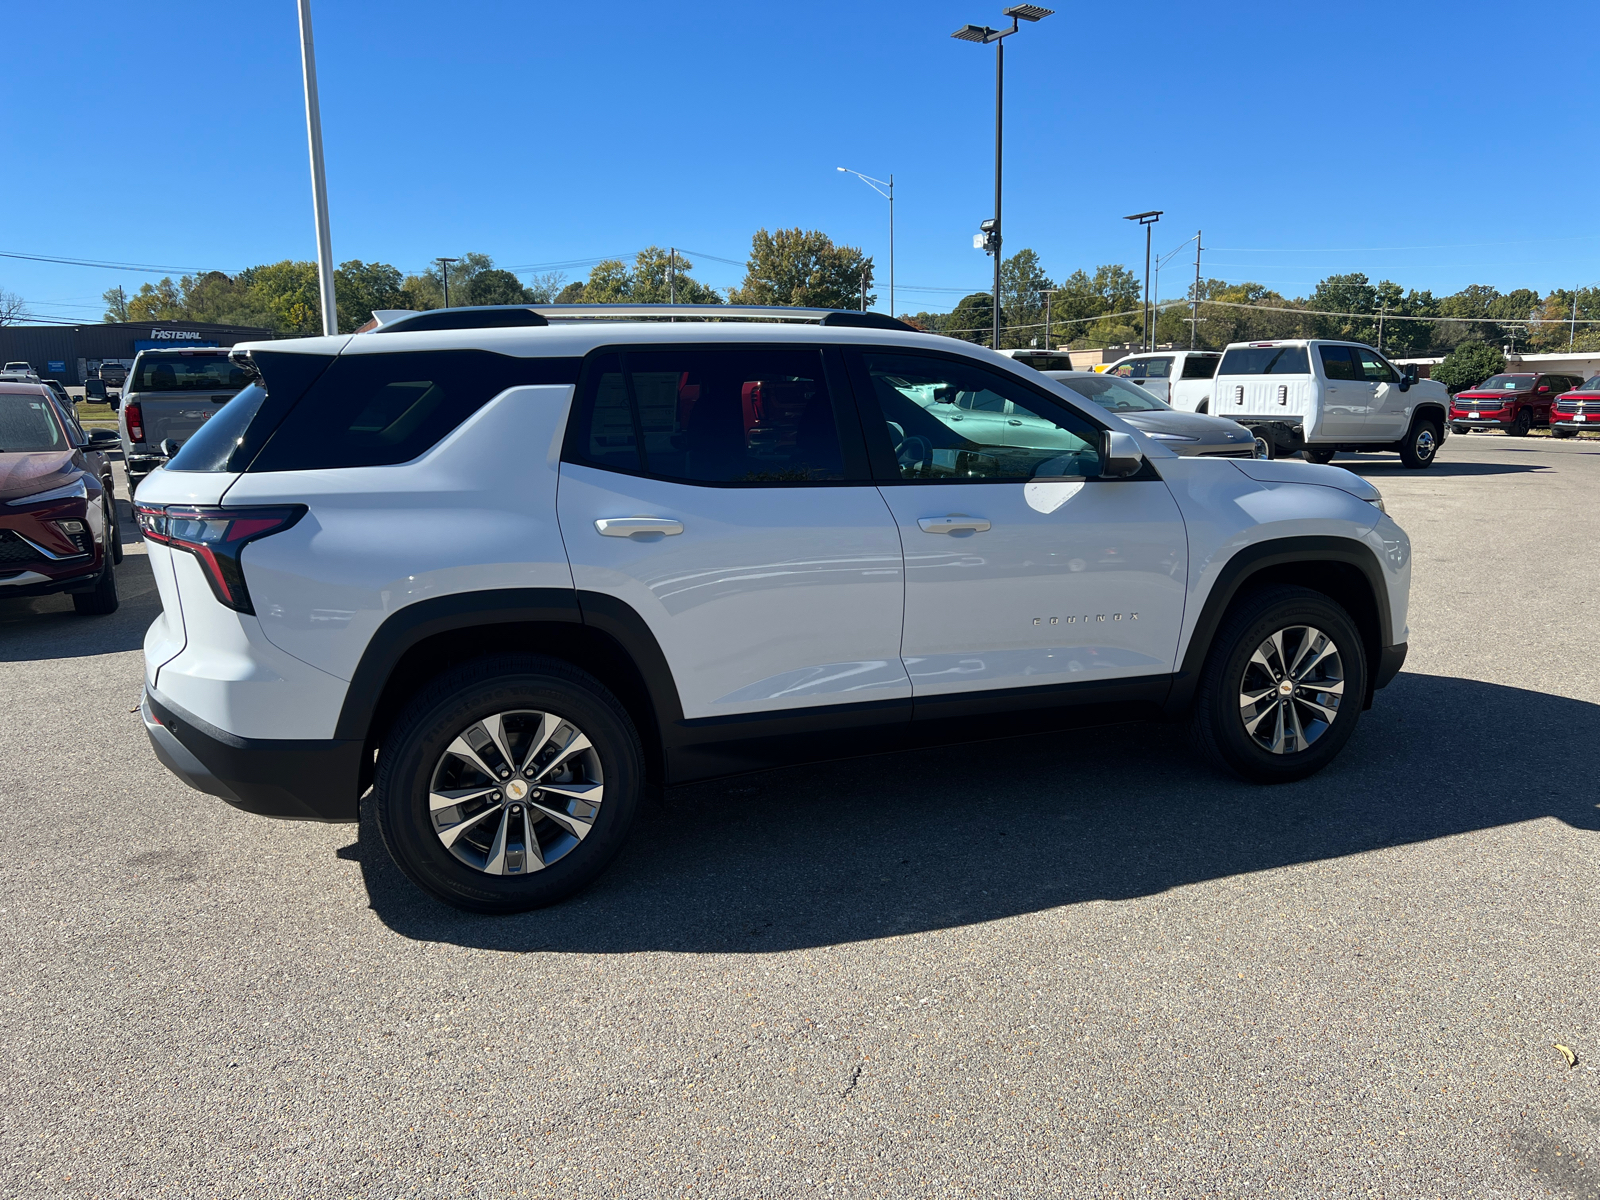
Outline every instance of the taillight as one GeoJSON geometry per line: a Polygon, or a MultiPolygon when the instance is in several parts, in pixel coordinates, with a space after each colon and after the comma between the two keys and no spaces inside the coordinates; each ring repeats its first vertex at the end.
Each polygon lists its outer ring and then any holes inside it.
{"type": "Polygon", "coordinates": [[[183,506],[159,506],[135,504],[136,517],[143,536],[150,541],[194,554],[217,601],[236,611],[252,615],[254,611],[244,579],[240,557],[244,547],[251,542],[292,527],[308,511],[304,505],[234,508],[183,506]]]}
{"type": "Polygon", "coordinates": [[[143,443],[145,436],[142,421],[142,410],[140,404],[136,402],[124,407],[128,432],[130,441],[134,443],[143,443]]]}

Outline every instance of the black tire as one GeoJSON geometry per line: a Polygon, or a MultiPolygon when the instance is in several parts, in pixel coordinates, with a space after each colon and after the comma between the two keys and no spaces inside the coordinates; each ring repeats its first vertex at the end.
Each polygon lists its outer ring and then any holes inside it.
{"type": "Polygon", "coordinates": [[[1514,437],[1524,437],[1528,436],[1533,426],[1533,417],[1531,412],[1524,410],[1506,427],[1506,435],[1514,437]]]}
{"type": "Polygon", "coordinates": [[[1270,439],[1257,434],[1254,437],[1257,458],[1271,460],[1275,458],[1275,443],[1270,439]]]}
{"type": "MultiPolygon", "coordinates": [[[[593,677],[559,660],[531,655],[505,655],[477,660],[436,679],[411,701],[383,742],[372,797],[375,818],[387,849],[403,873],[424,892],[458,909],[489,914],[514,913],[553,904],[572,896],[597,878],[621,850],[638,810],[645,776],[642,746],[632,720],[618,700],[593,677]],[[585,836],[575,839],[571,829],[548,816],[536,816],[538,788],[527,793],[527,809],[538,858],[543,859],[551,846],[568,847],[544,867],[519,874],[490,874],[445,848],[428,799],[449,747],[458,736],[481,729],[478,723],[506,713],[553,714],[587,737],[599,762],[603,798],[585,836]]],[[[491,820],[494,811],[511,812],[510,796],[461,820],[458,847],[468,846],[475,830],[511,827],[506,815],[491,820]]],[[[484,747],[484,765],[498,765],[498,751],[484,747]]],[[[510,773],[501,773],[513,785],[521,780],[512,761],[510,773]]],[[[488,834],[508,847],[512,835],[488,834]]],[[[456,757],[472,778],[482,775],[456,757]]],[[[522,861],[530,866],[535,856],[523,849],[522,861]]],[[[508,867],[515,852],[504,855],[508,867]]]]}
{"type": "Polygon", "coordinates": [[[1306,459],[1311,462],[1319,464],[1326,464],[1331,462],[1335,454],[1333,450],[1307,448],[1303,452],[1306,459]]]}
{"type": "MultiPolygon", "coordinates": [[[[1252,783],[1280,783],[1303,779],[1322,769],[1338,754],[1353,733],[1365,699],[1367,672],[1364,648],[1359,633],[1344,609],[1325,595],[1306,588],[1280,585],[1253,592],[1236,602],[1219,629],[1203,668],[1191,717],[1190,733],[1198,751],[1214,765],[1252,783]],[[1274,632],[1307,627],[1321,631],[1335,647],[1343,677],[1343,692],[1333,720],[1314,732],[1315,721],[1300,723],[1308,739],[1303,749],[1276,753],[1256,740],[1248,730],[1240,700],[1248,684],[1255,686],[1254,654],[1274,632]]],[[[1296,715],[1312,712],[1310,704],[1302,702],[1295,706],[1296,715]]],[[[1294,660],[1293,638],[1285,638],[1286,653],[1294,660]]],[[[1327,694],[1300,687],[1309,697],[1327,694]]],[[[1268,713],[1264,721],[1276,722],[1277,716],[1268,713]]],[[[1306,676],[1314,683],[1320,678],[1314,672],[1306,676]]]]}
{"type": "Polygon", "coordinates": [[[109,615],[117,611],[119,602],[112,554],[104,554],[103,570],[93,591],[73,594],[74,610],[81,615],[109,615]]]}
{"type": "Polygon", "coordinates": [[[111,553],[111,560],[114,566],[121,565],[124,558],[124,551],[115,499],[108,486],[106,502],[106,527],[109,535],[108,542],[111,553]]]}
{"type": "Polygon", "coordinates": [[[1552,428],[1552,436],[1558,439],[1566,439],[1576,437],[1577,431],[1572,429],[1552,428]]]}
{"type": "Polygon", "coordinates": [[[1462,425],[1451,425],[1451,433],[1458,436],[1465,436],[1471,431],[1470,427],[1462,425]]]}
{"type": "Polygon", "coordinates": [[[142,473],[136,474],[130,471],[128,475],[129,496],[131,501],[135,498],[138,486],[144,479],[148,473],[142,473]]]}
{"type": "Polygon", "coordinates": [[[1410,469],[1425,469],[1433,465],[1442,436],[1442,427],[1437,419],[1430,417],[1417,417],[1399,448],[1400,457],[1404,466],[1410,469]]]}

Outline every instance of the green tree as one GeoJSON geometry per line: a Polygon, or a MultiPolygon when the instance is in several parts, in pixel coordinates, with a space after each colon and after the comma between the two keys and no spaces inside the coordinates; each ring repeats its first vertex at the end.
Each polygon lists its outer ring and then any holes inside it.
{"type": "Polygon", "coordinates": [[[182,320],[187,316],[180,287],[169,277],[163,277],[159,282],[152,284],[148,282],[141,284],[139,291],[128,301],[127,309],[129,320],[140,322],[182,320]]]}
{"type": "MultiPolygon", "coordinates": [[[[825,233],[798,229],[758,230],[754,236],[743,285],[729,297],[733,303],[850,309],[860,306],[863,278],[869,285],[872,260],[856,247],[836,246],[825,233]]],[[[869,293],[865,302],[870,307],[877,298],[869,293]]]]}
{"type": "Polygon", "coordinates": [[[989,292],[977,292],[965,296],[942,322],[943,328],[951,336],[977,344],[987,345],[992,337],[993,315],[993,295],[989,292]]]}
{"type": "Polygon", "coordinates": [[[631,298],[633,280],[627,266],[620,260],[611,259],[600,262],[593,269],[582,291],[581,303],[623,303],[631,298]]]}
{"type": "Polygon", "coordinates": [[[106,305],[106,311],[101,320],[107,322],[127,322],[129,318],[128,306],[129,302],[128,296],[120,284],[105,291],[102,295],[102,299],[106,305]]]}
{"type": "Polygon", "coordinates": [[[1026,347],[1036,338],[1042,346],[1044,337],[1045,290],[1055,286],[1041,267],[1036,251],[1025,248],[1002,262],[1000,275],[1003,325],[1002,344],[1009,348],[1026,347]]]}
{"type": "Polygon", "coordinates": [[[582,281],[575,281],[564,286],[556,295],[554,303],[567,304],[582,303],[585,289],[587,285],[582,281]]]}
{"type": "Polygon", "coordinates": [[[531,276],[525,288],[529,303],[546,304],[557,302],[558,295],[563,291],[568,279],[563,272],[554,271],[531,276]]]}
{"type": "Polygon", "coordinates": [[[638,253],[632,273],[629,298],[636,303],[668,303],[675,293],[677,304],[723,304],[722,295],[711,287],[693,279],[688,273],[694,268],[692,262],[679,253],[674,256],[653,245],[638,253]]]}
{"type": "Polygon", "coordinates": [[[1431,372],[1431,377],[1444,384],[1451,394],[1476,385],[1505,369],[1506,360],[1501,351],[1491,344],[1479,341],[1466,341],[1455,347],[1431,372]]]}
{"type": "Polygon", "coordinates": [[[490,268],[474,273],[463,287],[463,297],[458,304],[472,306],[530,303],[530,298],[527,291],[513,273],[499,268],[490,268]]]}
{"type": "Polygon", "coordinates": [[[340,332],[353,332],[371,319],[374,310],[407,308],[402,275],[398,268],[386,263],[366,263],[360,260],[349,260],[335,270],[335,286],[340,332]]]}

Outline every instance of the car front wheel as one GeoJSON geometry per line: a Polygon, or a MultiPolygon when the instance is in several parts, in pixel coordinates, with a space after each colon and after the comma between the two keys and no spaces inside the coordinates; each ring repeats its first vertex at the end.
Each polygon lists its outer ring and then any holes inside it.
{"type": "Polygon", "coordinates": [[[1203,671],[1191,720],[1191,733],[1199,751],[1215,765],[1251,782],[1274,783],[1302,779],[1323,768],[1337,755],[1354,731],[1366,693],[1366,660],[1359,633],[1343,608],[1325,595],[1302,587],[1278,586],[1251,594],[1231,611],[1219,631],[1203,671]]]}
{"type": "Polygon", "coordinates": [[[1322,464],[1326,464],[1331,462],[1335,453],[1333,450],[1319,450],[1308,449],[1304,452],[1307,460],[1313,463],[1322,464]]]}
{"type": "Polygon", "coordinates": [[[559,660],[524,655],[480,659],[439,678],[412,701],[382,745],[373,792],[377,825],[396,864],[420,889],[456,908],[483,913],[510,913],[548,905],[567,898],[592,882],[621,850],[638,808],[644,777],[642,744],[625,708],[595,678],[559,660]]]}
{"type": "Polygon", "coordinates": [[[1527,437],[1533,426],[1533,417],[1531,412],[1524,410],[1511,422],[1506,431],[1509,436],[1518,437],[1527,437]]]}
{"type": "Polygon", "coordinates": [[[1400,456],[1404,466],[1411,469],[1424,469],[1432,465],[1436,456],[1442,434],[1442,426],[1431,418],[1418,418],[1400,445],[1400,456]]]}

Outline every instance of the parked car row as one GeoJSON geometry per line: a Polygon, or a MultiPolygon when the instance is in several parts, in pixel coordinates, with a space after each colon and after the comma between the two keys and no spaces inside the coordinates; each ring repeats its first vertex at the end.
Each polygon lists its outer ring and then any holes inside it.
{"type": "MultiPolygon", "coordinates": [[[[1450,415],[1452,433],[1463,434],[1476,431],[1500,430],[1511,436],[1526,436],[1533,428],[1552,428],[1552,414],[1558,399],[1587,385],[1576,376],[1530,372],[1498,373],[1475,387],[1458,392],[1452,399],[1450,415]]],[[[1586,415],[1580,408],[1568,408],[1573,416],[1586,415]]],[[[1573,435],[1563,429],[1556,431],[1560,437],[1573,435]]],[[[1584,422],[1576,421],[1570,425],[1581,426],[1584,422]]]]}

